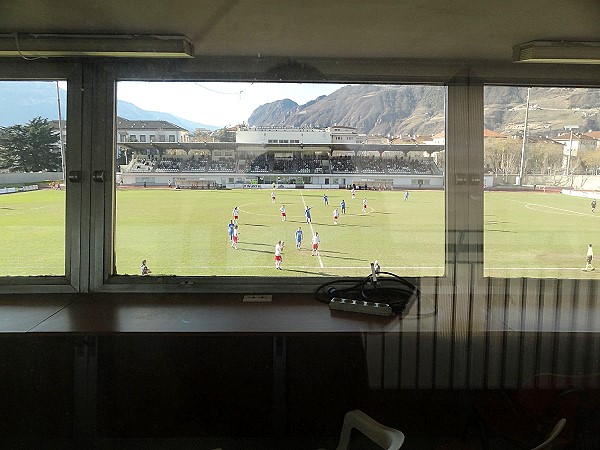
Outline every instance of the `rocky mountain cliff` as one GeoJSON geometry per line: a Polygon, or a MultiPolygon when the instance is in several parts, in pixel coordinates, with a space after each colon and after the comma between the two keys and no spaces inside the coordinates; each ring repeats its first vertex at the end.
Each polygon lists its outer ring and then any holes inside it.
{"type": "MultiPolygon", "coordinates": [[[[444,129],[444,88],[439,86],[403,85],[353,85],[344,87],[329,95],[320,97],[301,106],[289,99],[281,100],[262,105],[255,110],[247,121],[250,126],[301,126],[324,127],[336,125],[357,126],[359,133],[374,135],[390,135],[394,136],[436,133],[444,129]]],[[[532,88],[530,93],[529,130],[532,135],[555,134],[567,125],[579,125],[582,131],[590,129],[597,130],[600,114],[600,89],[548,88],[532,88]]],[[[512,134],[521,132],[524,123],[527,88],[519,87],[491,86],[485,88],[485,127],[496,131],[512,134]]]]}

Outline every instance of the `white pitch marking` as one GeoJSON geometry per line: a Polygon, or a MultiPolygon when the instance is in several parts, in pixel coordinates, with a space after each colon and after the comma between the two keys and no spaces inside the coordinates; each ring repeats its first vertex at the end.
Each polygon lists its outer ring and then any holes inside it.
{"type": "Polygon", "coordinates": [[[572,268],[556,267],[552,268],[548,267],[508,267],[504,268],[498,267],[486,269],[491,271],[508,270],[526,270],[530,271],[534,270],[541,271],[553,271],[557,270],[564,271],[578,271],[582,268],[572,268]]]}
{"type": "Polygon", "coordinates": [[[567,213],[567,215],[573,214],[578,215],[584,216],[597,217],[595,214],[587,213],[560,208],[556,207],[527,202],[516,200],[510,199],[506,199],[509,201],[524,204],[526,208],[531,209],[535,209],[529,207],[532,206],[536,207],[556,210],[562,213],[567,213]]]}
{"type": "MultiPolygon", "coordinates": [[[[317,255],[320,265],[321,268],[324,268],[324,265],[319,252],[317,249],[317,255]]],[[[307,206],[305,200],[305,199],[302,192],[301,191],[301,195],[304,206],[305,211],[307,206]]],[[[311,230],[312,235],[314,236],[315,233],[312,224],[312,218],[311,221],[309,223],[311,230]]],[[[311,245],[312,247],[312,243],[311,241],[311,245]]]]}

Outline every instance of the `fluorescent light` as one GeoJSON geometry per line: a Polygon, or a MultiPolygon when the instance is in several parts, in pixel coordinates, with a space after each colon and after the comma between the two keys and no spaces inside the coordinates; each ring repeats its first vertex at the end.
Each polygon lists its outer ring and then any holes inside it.
{"type": "Polygon", "coordinates": [[[546,63],[579,64],[600,64],[600,42],[580,42],[558,41],[533,41],[528,43],[519,45],[513,47],[513,62],[546,63]]]}
{"type": "Polygon", "coordinates": [[[193,45],[185,36],[137,35],[99,35],[65,34],[20,34],[0,34],[0,56],[7,56],[28,58],[61,57],[118,57],[141,58],[193,58],[193,45]]]}

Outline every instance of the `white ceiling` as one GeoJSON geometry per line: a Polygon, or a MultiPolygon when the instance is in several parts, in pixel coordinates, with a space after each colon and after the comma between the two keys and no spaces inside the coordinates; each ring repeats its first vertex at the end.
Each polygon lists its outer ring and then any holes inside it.
{"type": "Polygon", "coordinates": [[[480,61],[485,60],[510,61],[513,46],[533,40],[571,40],[600,41],[600,0],[383,0],[379,1],[249,0],[63,0],[0,0],[0,33],[19,32],[150,34],[185,35],[193,41],[196,55],[312,57],[393,58],[428,60],[480,61]]]}

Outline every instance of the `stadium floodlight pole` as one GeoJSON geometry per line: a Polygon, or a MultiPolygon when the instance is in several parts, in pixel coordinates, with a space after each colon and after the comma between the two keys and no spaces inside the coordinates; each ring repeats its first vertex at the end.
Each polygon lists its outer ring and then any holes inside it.
{"type": "MultiPolygon", "coordinates": [[[[571,131],[570,132],[569,145],[568,149],[568,153],[566,169],[566,176],[569,177],[571,173],[570,167],[571,161],[572,152],[573,132],[574,129],[579,129],[579,126],[575,125],[568,125],[563,127],[565,128],[563,129],[571,131]]],[[[572,181],[571,184],[572,186],[572,181]]]]}
{"type": "Polygon", "coordinates": [[[526,108],[524,126],[523,139],[522,143],[521,156],[519,176],[519,186],[522,186],[523,182],[523,178],[525,158],[525,152],[527,139],[528,127],[528,117],[530,97],[530,93],[531,87],[527,87],[527,91],[526,108]]]}
{"type": "Polygon", "coordinates": [[[67,181],[66,180],[66,170],[65,155],[65,151],[63,139],[62,117],[61,108],[59,84],[60,82],[56,81],[57,100],[58,108],[58,119],[59,133],[59,137],[61,156],[61,165],[63,176],[63,180],[67,181]]]}

